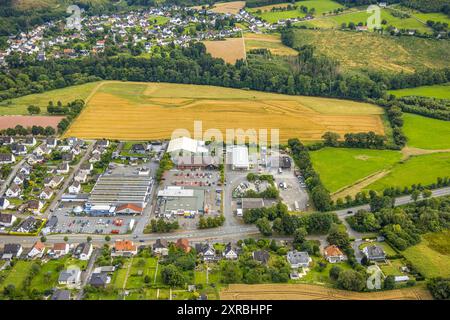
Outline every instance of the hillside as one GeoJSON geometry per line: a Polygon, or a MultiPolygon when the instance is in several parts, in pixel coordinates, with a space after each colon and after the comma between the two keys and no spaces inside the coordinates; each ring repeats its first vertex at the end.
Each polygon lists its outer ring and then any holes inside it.
{"type": "Polygon", "coordinates": [[[307,44],[314,45],[319,52],[327,56],[338,60],[344,69],[366,69],[381,70],[399,72],[412,72],[426,68],[442,68],[450,66],[450,41],[429,40],[415,37],[395,37],[380,35],[372,33],[361,33],[330,30],[313,30],[297,29],[295,32],[294,47],[307,44]]]}

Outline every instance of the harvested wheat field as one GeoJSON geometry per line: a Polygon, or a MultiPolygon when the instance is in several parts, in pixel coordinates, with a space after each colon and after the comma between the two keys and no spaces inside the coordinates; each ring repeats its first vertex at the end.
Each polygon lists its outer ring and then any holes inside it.
{"type": "Polygon", "coordinates": [[[425,288],[417,287],[378,292],[364,293],[353,292],[341,290],[320,286],[304,284],[259,284],[255,285],[233,284],[227,288],[220,291],[220,300],[431,300],[432,298],[430,294],[425,288]]]}
{"type": "Polygon", "coordinates": [[[298,55],[298,52],[295,50],[282,44],[281,40],[281,36],[278,34],[263,34],[247,33],[243,35],[245,42],[245,47],[247,52],[253,49],[268,49],[272,54],[276,55],[285,56],[298,55]]]}
{"type": "Polygon", "coordinates": [[[305,140],[319,140],[325,131],[334,131],[343,134],[349,132],[373,131],[380,134],[384,134],[384,127],[380,116],[384,110],[374,105],[344,100],[274,94],[247,90],[242,90],[210,86],[156,83],[104,82],[93,94],[84,110],[64,135],[90,139],[105,138],[127,140],[162,139],[170,138],[174,129],[183,128],[193,131],[194,120],[203,120],[203,129],[216,128],[225,133],[225,129],[279,129],[282,143],[293,136],[305,140]]]}
{"type": "Polygon", "coordinates": [[[224,14],[228,13],[231,14],[235,14],[239,13],[240,10],[244,8],[245,4],[245,1],[234,1],[230,2],[220,3],[215,3],[213,7],[210,11],[217,13],[221,13],[224,14]]]}
{"type": "Polygon", "coordinates": [[[204,45],[206,46],[207,52],[211,54],[214,58],[222,58],[226,63],[234,64],[237,60],[242,59],[246,59],[245,45],[243,38],[228,38],[224,40],[210,41],[203,41],[204,45]]]}
{"type": "Polygon", "coordinates": [[[15,126],[20,125],[24,127],[32,127],[33,125],[40,126],[44,127],[49,126],[56,128],[58,124],[64,117],[62,116],[23,116],[15,115],[13,116],[0,116],[0,129],[14,128],[15,126]]]}

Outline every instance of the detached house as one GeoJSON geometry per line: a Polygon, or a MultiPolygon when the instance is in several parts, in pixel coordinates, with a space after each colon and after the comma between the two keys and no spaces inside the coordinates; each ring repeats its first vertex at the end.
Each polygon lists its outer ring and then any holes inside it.
{"type": "Polygon", "coordinates": [[[66,162],[70,162],[74,160],[74,157],[73,153],[66,153],[62,154],[62,161],[66,162]]]}
{"type": "Polygon", "coordinates": [[[164,239],[157,239],[152,248],[153,248],[153,252],[157,254],[164,255],[162,256],[168,255],[169,247],[168,241],[164,239]]]}
{"type": "Polygon", "coordinates": [[[228,243],[225,248],[223,252],[223,257],[226,259],[230,260],[234,260],[238,258],[238,253],[237,249],[233,248],[232,244],[230,243],[228,243]]]}
{"type": "Polygon", "coordinates": [[[9,136],[5,136],[7,137],[0,137],[0,144],[3,145],[9,145],[13,143],[14,143],[14,138],[9,136]]]}
{"type": "Polygon", "coordinates": [[[23,155],[27,154],[27,150],[25,146],[21,144],[13,143],[11,146],[11,150],[13,154],[18,155],[23,155]]]}
{"type": "Polygon", "coordinates": [[[69,270],[65,270],[60,273],[58,280],[58,284],[61,285],[66,285],[67,287],[74,288],[80,285],[81,283],[81,271],[78,269],[71,269],[69,270]]]}
{"type": "Polygon", "coordinates": [[[64,177],[60,176],[54,176],[52,177],[48,177],[45,179],[44,180],[44,185],[45,187],[56,188],[61,184],[64,179],[64,177]]]}
{"type": "Polygon", "coordinates": [[[324,256],[326,260],[330,263],[334,263],[343,261],[345,258],[345,257],[341,250],[335,245],[333,245],[326,247],[324,250],[324,256]]]}
{"type": "Polygon", "coordinates": [[[41,192],[39,196],[40,199],[44,200],[48,200],[52,197],[53,193],[53,190],[48,187],[45,187],[41,192]]]}
{"type": "Polygon", "coordinates": [[[23,247],[19,244],[5,244],[4,247],[3,252],[2,259],[7,260],[11,260],[11,259],[20,257],[23,251],[23,247]]]}
{"type": "Polygon", "coordinates": [[[0,210],[5,210],[9,207],[10,203],[8,199],[3,197],[1,197],[0,200],[0,210]]]}
{"type": "Polygon", "coordinates": [[[175,245],[178,248],[182,250],[186,253],[189,253],[191,249],[190,245],[189,244],[189,240],[185,238],[182,238],[178,239],[175,245]]]}
{"type": "Polygon", "coordinates": [[[28,165],[26,164],[20,168],[19,173],[20,173],[26,176],[30,175],[31,171],[31,167],[28,165]]]}
{"type": "Polygon", "coordinates": [[[34,149],[33,154],[37,156],[41,156],[50,154],[51,152],[51,150],[44,144],[42,144],[40,145],[34,149]]]}
{"type": "Polygon", "coordinates": [[[209,243],[206,243],[202,244],[196,244],[195,247],[196,250],[198,255],[200,256],[203,261],[214,261],[218,259],[215,249],[213,245],[209,243]]]}
{"type": "Polygon", "coordinates": [[[13,182],[7,190],[5,194],[8,198],[17,198],[21,194],[21,190],[19,186],[16,184],[14,183],[13,182]]]}
{"type": "Polygon", "coordinates": [[[80,192],[81,188],[81,186],[79,182],[78,181],[74,181],[69,187],[68,189],[70,194],[78,194],[80,192]]]}
{"type": "Polygon", "coordinates": [[[42,206],[43,208],[43,204],[41,201],[37,200],[29,200],[28,202],[27,200],[26,206],[27,210],[31,211],[34,214],[40,214],[41,212],[42,206]]]}
{"type": "Polygon", "coordinates": [[[300,252],[295,250],[293,251],[289,251],[287,254],[287,260],[291,267],[296,269],[302,267],[308,267],[310,263],[312,260],[309,256],[307,252],[300,252]]]}
{"type": "Polygon", "coordinates": [[[386,255],[383,249],[379,246],[374,245],[370,245],[362,249],[363,254],[366,256],[369,261],[385,261],[386,259],[386,255]]]}
{"type": "Polygon", "coordinates": [[[22,222],[19,226],[16,231],[22,233],[30,233],[34,231],[36,229],[38,222],[34,217],[30,216],[22,222]]]}
{"type": "Polygon", "coordinates": [[[93,247],[91,243],[87,242],[83,243],[81,243],[76,247],[73,256],[74,254],[74,257],[80,260],[89,260],[91,256],[93,251],[93,247]]]}
{"type": "Polygon", "coordinates": [[[93,154],[93,155],[89,160],[90,163],[94,163],[99,162],[101,158],[99,154],[93,154]]]}
{"type": "Polygon", "coordinates": [[[18,185],[20,185],[24,182],[25,178],[23,174],[19,173],[20,174],[17,174],[15,178],[13,180],[14,183],[18,185]]]}
{"type": "Polygon", "coordinates": [[[109,140],[108,140],[102,139],[104,140],[100,140],[97,142],[97,146],[99,146],[105,148],[109,147],[110,143],[109,140]]]}
{"type": "Polygon", "coordinates": [[[88,174],[93,170],[93,166],[92,163],[86,163],[82,164],[80,168],[80,172],[84,172],[84,173],[88,174]]]}
{"type": "Polygon", "coordinates": [[[45,246],[43,242],[37,241],[33,246],[31,250],[27,254],[29,258],[41,258],[43,255],[45,251],[45,246]]]}
{"type": "Polygon", "coordinates": [[[58,258],[62,256],[67,255],[69,252],[70,248],[69,244],[65,243],[56,243],[53,245],[52,254],[54,258],[58,258]]]}
{"type": "Polygon", "coordinates": [[[111,256],[132,256],[137,254],[137,246],[132,242],[134,241],[126,240],[116,240],[112,251],[111,256]]]}
{"type": "Polygon", "coordinates": [[[63,162],[65,163],[61,163],[58,167],[57,170],[56,170],[58,174],[67,174],[69,172],[70,168],[68,164],[69,163],[63,162]]]}
{"type": "Polygon", "coordinates": [[[6,227],[10,227],[14,224],[17,219],[14,215],[10,214],[8,214],[0,213],[0,226],[6,227]]]}
{"type": "Polygon", "coordinates": [[[80,170],[76,175],[75,174],[74,180],[80,183],[85,183],[87,180],[87,173],[83,171],[80,170]]]}
{"type": "Polygon", "coordinates": [[[1,153],[0,154],[0,164],[10,164],[15,162],[16,160],[13,154],[1,153]]]}
{"type": "Polygon", "coordinates": [[[24,145],[29,146],[34,146],[37,142],[35,138],[36,137],[34,137],[30,136],[32,137],[27,137],[23,143],[24,145]]]}
{"type": "Polygon", "coordinates": [[[53,138],[48,138],[46,141],[46,146],[51,149],[56,147],[57,145],[57,139],[53,138]]]}

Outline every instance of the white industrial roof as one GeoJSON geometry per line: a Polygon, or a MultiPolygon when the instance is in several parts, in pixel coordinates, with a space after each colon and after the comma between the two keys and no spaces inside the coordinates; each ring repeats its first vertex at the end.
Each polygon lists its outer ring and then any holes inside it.
{"type": "Polygon", "coordinates": [[[248,149],[246,146],[234,146],[232,149],[232,165],[235,167],[247,167],[249,166],[249,162],[248,149]]]}
{"type": "Polygon", "coordinates": [[[169,143],[168,147],[167,152],[180,151],[187,151],[193,153],[207,153],[208,151],[209,150],[205,147],[205,143],[204,141],[196,140],[190,138],[184,137],[179,137],[181,138],[172,139],[169,143]]]}
{"type": "Polygon", "coordinates": [[[167,187],[166,189],[158,191],[158,197],[193,197],[194,195],[194,190],[192,189],[183,189],[180,187],[175,187],[171,186],[173,187],[167,187]]]}

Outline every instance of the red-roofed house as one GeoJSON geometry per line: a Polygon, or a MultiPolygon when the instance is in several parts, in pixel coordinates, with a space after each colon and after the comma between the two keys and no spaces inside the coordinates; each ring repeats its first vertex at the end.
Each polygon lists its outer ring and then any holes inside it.
{"type": "Polygon", "coordinates": [[[124,204],[117,207],[115,212],[117,213],[115,214],[141,214],[143,210],[143,208],[137,205],[130,203],[126,203],[128,204],[124,204]]]}
{"type": "Polygon", "coordinates": [[[182,238],[178,239],[175,245],[176,245],[176,247],[182,250],[187,253],[190,252],[191,248],[189,244],[189,240],[185,238],[182,238]]]}
{"type": "Polygon", "coordinates": [[[331,263],[334,263],[342,261],[346,258],[345,257],[341,250],[335,245],[330,245],[324,249],[324,255],[327,261],[331,263]]]}
{"type": "Polygon", "coordinates": [[[45,250],[45,246],[43,242],[37,241],[32,248],[28,254],[28,257],[32,258],[36,257],[39,258],[43,256],[45,250]]]}
{"type": "Polygon", "coordinates": [[[126,240],[116,240],[112,251],[111,256],[129,256],[136,255],[137,253],[137,246],[132,242],[134,241],[126,240]]]}

